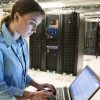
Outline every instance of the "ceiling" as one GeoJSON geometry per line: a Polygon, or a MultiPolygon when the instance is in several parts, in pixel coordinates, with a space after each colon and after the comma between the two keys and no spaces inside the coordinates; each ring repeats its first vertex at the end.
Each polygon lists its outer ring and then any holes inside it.
{"type": "MultiPolygon", "coordinates": [[[[40,2],[46,2],[44,3],[49,2],[62,2],[66,5],[63,6],[79,6],[82,5],[80,6],[87,5],[94,5],[98,4],[96,5],[100,4],[100,0],[34,0],[40,2]]],[[[5,3],[14,2],[18,0],[0,0],[0,3],[5,3]]]]}
{"type": "MultiPolygon", "coordinates": [[[[43,3],[50,2],[48,3],[57,2],[61,2],[65,5],[62,6],[82,6],[95,5],[100,5],[100,0],[35,0],[35,1],[43,3]]],[[[0,3],[8,4],[6,3],[10,4],[9,3],[17,1],[18,0],[0,0],[0,3]]]]}
{"type": "MultiPolygon", "coordinates": [[[[88,18],[92,19],[90,18],[94,19],[92,18],[96,19],[94,18],[100,18],[100,0],[36,0],[38,3],[39,1],[39,3],[43,8],[45,10],[49,9],[48,8],[52,10],[52,8],[58,8],[69,9],[74,10],[80,13],[85,15],[86,17],[86,18],[90,19],[88,18]]],[[[0,0],[0,4],[1,3],[0,7],[7,10],[7,9],[11,9],[12,6],[16,0],[0,0]]]]}
{"type": "Polygon", "coordinates": [[[85,16],[86,19],[89,19],[94,21],[94,20],[98,21],[100,18],[100,0],[36,0],[46,9],[48,9],[48,7],[52,8],[52,7],[55,8],[56,8],[56,6],[60,7],[61,6],[63,7],[63,9],[76,11],[77,12],[85,16]],[[56,3],[60,2],[59,3],[59,4],[56,3]],[[61,5],[60,4],[61,2],[61,5]],[[51,4],[51,7],[50,6],[51,4]]]}
{"type": "Polygon", "coordinates": [[[45,1],[43,2],[52,2],[59,1],[65,3],[66,6],[71,6],[84,5],[89,5],[100,4],[100,0],[36,0],[36,1],[41,2],[45,1]]]}

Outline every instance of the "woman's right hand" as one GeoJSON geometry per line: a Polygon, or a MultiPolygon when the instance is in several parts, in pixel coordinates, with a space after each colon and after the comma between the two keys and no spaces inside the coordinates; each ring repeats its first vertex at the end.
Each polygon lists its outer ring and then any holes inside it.
{"type": "Polygon", "coordinates": [[[52,93],[45,90],[41,90],[41,91],[34,92],[32,97],[31,100],[48,100],[52,94],[52,93]]]}
{"type": "Polygon", "coordinates": [[[14,96],[18,99],[16,100],[24,100],[31,99],[31,98],[33,94],[33,92],[25,91],[24,92],[23,96],[14,96]]]}

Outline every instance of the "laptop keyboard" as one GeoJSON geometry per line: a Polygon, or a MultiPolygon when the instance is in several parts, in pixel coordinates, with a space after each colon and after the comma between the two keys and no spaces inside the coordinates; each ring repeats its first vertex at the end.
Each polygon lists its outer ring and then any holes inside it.
{"type": "Polygon", "coordinates": [[[63,88],[57,88],[56,91],[57,92],[56,96],[56,100],[66,100],[64,99],[63,88]]]}
{"type": "Polygon", "coordinates": [[[68,92],[66,87],[62,87],[64,88],[58,88],[56,89],[57,93],[56,96],[56,100],[69,100],[68,97],[68,92]]]}

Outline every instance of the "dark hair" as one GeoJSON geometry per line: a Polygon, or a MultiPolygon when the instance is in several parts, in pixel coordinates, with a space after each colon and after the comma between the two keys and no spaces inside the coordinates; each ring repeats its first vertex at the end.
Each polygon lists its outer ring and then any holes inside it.
{"type": "Polygon", "coordinates": [[[32,0],[19,0],[17,1],[16,1],[12,8],[11,15],[4,18],[3,17],[3,21],[1,21],[1,25],[2,24],[5,22],[11,22],[9,21],[14,20],[14,14],[17,12],[22,16],[29,13],[34,12],[40,12],[40,14],[44,16],[45,15],[44,11],[41,7],[36,1],[32,0]]]}

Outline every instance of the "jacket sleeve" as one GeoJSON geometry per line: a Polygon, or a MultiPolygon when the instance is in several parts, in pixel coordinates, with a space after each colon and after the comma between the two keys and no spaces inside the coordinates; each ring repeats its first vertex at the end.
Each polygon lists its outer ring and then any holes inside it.
{"type": "Polygon", "coordinates": [[[7,95],[16,96],[22,96],[24,92],[24,90],[18,88],[13,86],[8,86],[4,77],[4,66],[3,55],[0,49],[0,93],[9,94],[7,95]]]}
{"type": "Polygon", "coordinates": [[[33,80],[27,73],[26,78],[26,87],[27,87],[31,84],[29,83],[33,80]]]}
{"type": "MultiPolygon", "coordinates": [[[[27,66],[29,70],[30,60],[29,53],[30,55],[28,44],[26,40],[25,41],[26,47],[25,52],[26,50],[27,58],[26,56],[28,64],[27,65],[27,66]]],[[[33,80],[27,73],[26,71],[26,86],[27,88],[30,84],[30,81],[33,80]]]]}

